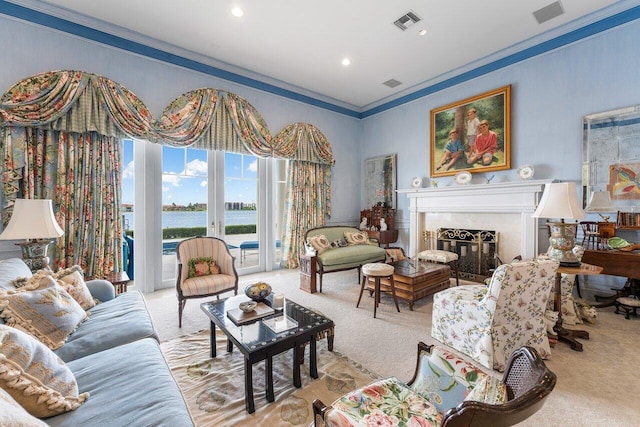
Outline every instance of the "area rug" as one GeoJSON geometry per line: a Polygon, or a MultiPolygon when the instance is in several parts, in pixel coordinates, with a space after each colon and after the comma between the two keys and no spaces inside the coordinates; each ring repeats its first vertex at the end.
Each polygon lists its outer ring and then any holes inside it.
{"type": "Polygon", "coordinates": [[[326,340],[319,341],[317,347],[318,379],[312,379],[309,374],[309,350],[305,350],[305,361],[301,369],[302,387],[298,389],[292,385],[292,350],[273,357],[273,374],[275,401],[269,404],[265,397],[264,361],[253,365],[253,376],[254,398],[256,411],[252,414],[246,413],[244,397],[244,357],[236,348],[230,354],[226,350],[226,336],[218,330],[217,341],[217,358],[210,358],[209,331],[205,330],[161,343],[163,353],[180,388],[194,420],[197,426],[254,426],[258,425],[279,426],[309,426],[313,421],[312,401],[317,398],[328,404],[347,392],[374,381],[378,376],[336,352],[328,352],[326,340]]]}

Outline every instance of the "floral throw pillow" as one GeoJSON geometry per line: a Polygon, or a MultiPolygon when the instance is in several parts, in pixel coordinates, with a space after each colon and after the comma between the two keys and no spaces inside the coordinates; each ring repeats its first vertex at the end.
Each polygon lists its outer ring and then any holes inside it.
{"type": "Polygon", "coordinates": [[[53,276],[58,280],[58,284],[62,286],[80,305],[85,311],[97,305],[87,286],[84,279],[84,274],[80,266],[76,265],[76,266],[58,271],[53,276]]]}
{"type": "Polygon", "coordinates": [[[364,245],[369,244],[369,240],[368,233],[365,231],[353,232],[345,231],[344,235],[349,245],[364,245]]]}
{"type": "MultiPolygon", "coordinates": [[[[88,393],[79,393],[78,386],[74,375],[64,362],[48,348],[32,336],[17,329],[0,324],[0,389],[3,389],[32,416],[42,418],[56,415],[77,409],[89,397],[88,393]]],[[[28,423],[19,425],[41,425],[28,423]]],[[[0,414],[0,422],[4,415],[0,414]]]]}
{"type": "Polygon", "coordinates": [[[313,246],[317,253],[319,255],[326,251],[326,250],[331,248],[331,244],[327,238],[324,234],[319,234],[321,235],[312,236],[307,239],[310,245],[313,246]]]}
{"type": "Polygon", "coordinates": [[[216,274],[220,274],[220,269],[215,260],[210,257],[202,257],[198,258],[193,258],[188,261],[189,268],[189,272],[188,276],[189,278],[216,274]]]}
{"type": "Polygon", "coordinates": [[[416,381],[412,385],[413,390],[434,404],[438,411],[443,414],[450,409],[463,402],[478,382],[488,375],[487,374],[455,355],[438,347],[433,347],[431,355],[422,358],[416,381]]]}
{"type": "Polygon", "coordinates": [[[0,317],[4,318],[8,325],[22,330],[31,334],[52,350],[56,349],[62,346],[68,337],[87,316],[85,310],[58,284],[52,276],[41,276],[41,283],[38,289],[31,290],[22,288],[14,291],[0,292],[0,317]]]}

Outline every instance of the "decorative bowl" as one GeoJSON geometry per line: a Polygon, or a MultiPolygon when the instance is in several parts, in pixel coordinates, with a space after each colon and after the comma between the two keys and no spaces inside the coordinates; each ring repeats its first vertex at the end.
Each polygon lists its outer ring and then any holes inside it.
{"type": "Polygon", "coordinates": [[[270,285],[264,282],[258,282],[252,285],[248,285],[245,289],[245,294],[251,299],[255,301],[262,301],[271,293],[272,289],[270,285]]]}
{"type": "Polygon", "coordinates": [[[239,304],[239,309],[246,313],[249,313],[256,309],[257,303],[256,301],[244,301],[239,304]]]}

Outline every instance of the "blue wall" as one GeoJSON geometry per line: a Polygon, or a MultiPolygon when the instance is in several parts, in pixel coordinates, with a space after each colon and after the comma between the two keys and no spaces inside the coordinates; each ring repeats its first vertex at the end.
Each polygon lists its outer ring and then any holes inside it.
{"type": "Polygon", "coordinates": [[[352,195],[360,193],[360,143],[361,124],[359,119],[271,94],[177,66],[171,65],[73,36],[54,30],[0,15],[0,44],[3,48],[0,72],[0,91],[4,92],[12,85],[23,78],[46,71],[61,69],[76,69],[105,76],[124,85],[141,99],[156,117],[160,116],[167,104],[182,93],[201,87],[208,87],[224,89],[244,97],[264,116],[273,136],[291,122],[307,122],[315,125],[323,132],[331,143],[336,161],[334,172],[335,185],[333,193],[333,222],[358,221],[359,205],[352,195]]]}
{"type": "MultiPolygon", "coordinates": [[[[435,108],[509,84],[512,88],[511,122],[512,126],[511,145],[512,149],[511,170],[497,172],[493,182],[517,181],[516,170],[521,165],[530,164],[535,166],[535,179],[553,179],[581,181],[582,136],[582,117],[587,114],[640,104],[640,55],[637,47],[640,40],[640,21],[634,21],[598,35],[504,68],[390,110],[363,119],[362,146],[363,158],[392,153],[398,153],[398,188],[409,188],[412,177],[429,177],[430,110],[435,108]]],[[[408,199],[400,195],[398,202],[400,223],[408,224],[408,199]]],[[[453,185],[453,177],[438,178],[439,187],[453,185]]],[[[471,183],[484,183],[483,174],[476,174],[471,183]]]]}
{"type": "MultiPolygon", "coordinates": [[[[0,42],[3,48],[0,88],[3,92],[19,79],[44,71],[58,69],[77,69],[103,75],[125,85],[142,99],[155,115],[159,115],[168,103],[182,93],[203,86],[225,89],[243,96],[261,112],[274,134],[290,122],[303,121],[319,126],[331,142],[336,160],[333,191],[333,223],[358,222],[359,209],[365,208],[361,190],[363,177],[361,166],[366,158],[393,153],[398,154],[398,188],[408,188],[412,177],[429,175],[429,115],[431,109],[508,84],[512,85],[512,170],[496,173],[495,182],[516,180],[515,168],[526,163],[536,167],[536,178],[553,178],[579,181],[581,176],[581,125],[583,115],[640,103],[640,56],[637,51],[640,34],[640,21],[633,21],[558,49],[523,61],[361,120],[198,72],[107,46],[58,31],[0,15],[0,42]]],[[[408,217],[406,198],[399,196],[397,225],[406,228],[408,217]]],[[[453,185],[451,177],[439,179],[440,185],[453,185]]],[[[473,183],[482,182],[482,176],[475,175],[473,183]]]]}

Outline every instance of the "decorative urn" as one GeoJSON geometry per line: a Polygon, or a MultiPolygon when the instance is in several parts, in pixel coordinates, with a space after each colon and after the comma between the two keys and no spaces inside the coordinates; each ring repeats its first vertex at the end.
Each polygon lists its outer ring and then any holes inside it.
{"type": "Polygon", "coordinates": [[[245,288],[245,294],[251,299],[258,302],[263,300],[271,293],[272,289],[270,285],[264,282],[257,282],[257,283],[249,285],[245,288]]]}

